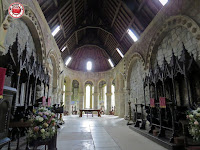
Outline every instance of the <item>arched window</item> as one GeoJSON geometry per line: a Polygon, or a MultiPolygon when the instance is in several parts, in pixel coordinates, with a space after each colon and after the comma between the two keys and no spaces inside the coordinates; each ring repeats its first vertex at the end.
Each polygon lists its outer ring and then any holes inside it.
{"type": "Polygon", "coordinates": [[[65,84],[63,87],[63,102],[65,102],[65,84]]]}
{"type": "Polygon", "coordinates": [[[90,108],[90,85],[87,85],[86,88],[86,108],[90,108]]]}
{"type": "Polygon", "coordinates": [[[115,105],[115,86],[113,84],[111,87],[111,94],[112,92],[111,101],[111,107],[114,107],[115,105]]]}
{"type": "Polygon", "coordinates": [[[87,63],[87,69],[89,72],[92,68],[92,63],[93,62],[89,61],[87,63]]]}

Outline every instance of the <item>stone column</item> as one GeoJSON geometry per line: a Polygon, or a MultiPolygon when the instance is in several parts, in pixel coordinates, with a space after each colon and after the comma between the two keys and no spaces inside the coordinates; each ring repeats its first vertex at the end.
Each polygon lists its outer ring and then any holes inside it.
{"type": "Polygon", "coordinates": [[[94,98],[94,109],[98,109],[98,99],[99,93],[98,92],[94,92],[93,94],[94,98]]]}
{"type": "Polygon", "coordinates": [[[85,83],[81,82],[79,84],[79,109],[83,109],[84,107],[84,90],[85,92],[84,88],[84,84],[85,83]]]}
{"type": "Polygon", "coordinates": [[[124,92],[120,92],[119,95],[120,100],[119,101],[120,104],[119,115],[120,118],[124,118],[125,112],[125,96],[124,92]]]}
{"type": "Polygon", "coordinates": [[[71,97],[73,93],[71,91],[67,91],[65,92],[66,98],[65,102],[66,108],[66,109],[69,113],[70,116],[72,114],[71,110],[72,112],[71,107],[71,97]]]}
{"type": "Polygon", "coordinates": [[[109,115],[109,111],[111,111],[111,95],[112,97],[111,88],[111,79],[107,79],[106,84],[107,82],[107,89],[106,93],[107,103],[106,110],[106,114],[109,115]]]}
{"type": "Polygon", "coordinates": [[[111,93],[106,93],[107,99],[107,107],[106,114],[109,115],[109,111],[111,111],[111,99],[112,93],[110,92],[111,93]]]}
{"type": "Polygon", "coordinates": [[[129,109],[128,102],[130,99],[130,90],[129,89],[125,89],[125,116],[124,117],[126,120],[129,114],[127,113],[129,113],[129,109]]]}
{"type": "Polygon", "coordinates": [[[84,93],[83,92],[79,92],[79,109],[83,109],[84,95],[84,93]]]}
{"type": "Polygon", "coordinates": [[[117,116],[119,115],[119,111],[120,107],[118,106],[120,106],[119,101],[120,100],[119,96],[120,96],[119,92],[115,92],[115,111],[114,115],[117,116]]]}

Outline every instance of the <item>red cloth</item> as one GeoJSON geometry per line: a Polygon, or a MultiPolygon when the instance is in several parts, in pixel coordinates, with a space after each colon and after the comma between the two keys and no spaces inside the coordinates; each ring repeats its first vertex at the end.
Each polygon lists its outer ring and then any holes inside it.
{"type": "Polygon", "coordinates": [[[150,107],[155,107],[155,102],[154,98],[150,98],[150,107]]]}
{"type": "Polygon", "coordinates": [[[159,97],[160,107],[161,108],[166,108],[166,98],[164,97],[159,97]]]}
{"type": "Polygon", "coordinates": [[[42,101],[42,105],[45,106],[46,106],[46,98],[47,97],[43,96],[42,101]]]}
{"type": "Polygon", "coordinates": [[[0,66],[0,98],[3,98],[3,89],[5,80],[6,68],[1,68],[0,66]]]}

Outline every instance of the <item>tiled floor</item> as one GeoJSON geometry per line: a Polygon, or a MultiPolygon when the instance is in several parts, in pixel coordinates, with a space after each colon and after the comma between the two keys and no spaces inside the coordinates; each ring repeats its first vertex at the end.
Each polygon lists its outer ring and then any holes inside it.
{"type": "Polygon", "coordinates": [[[58,136],[58,140],[57,144],[58,150],[167,150],[159,145],[140,135],[128,128],[127,123],[124,119],[114,116],[110,116],[102,115],[101,119],[96,116],[92,117],[93,116],[84,116],[80,119],[77,115],[75,116],[64,116],[65,123],[59,131],[58,136]]]}

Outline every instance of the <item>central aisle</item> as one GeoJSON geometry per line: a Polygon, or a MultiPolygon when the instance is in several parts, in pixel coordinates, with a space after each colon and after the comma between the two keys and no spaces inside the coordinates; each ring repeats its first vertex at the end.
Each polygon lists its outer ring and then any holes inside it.
{"type": "Polygon", "coordinates": [[[61,128],[58,133],[58,139],[57,146],[58,150],[148,150],[167,150],[159,145],[144,137],[133,131],[125,124],[128,122],[121,118],[114,116],[103,115],[99,119],[95,114],[93,118],[90,114],[88,117],[84,115],[81,119],[76,115],[72,116],[64,116],[65,124],[61,128]]]}

